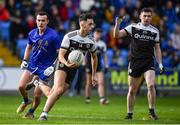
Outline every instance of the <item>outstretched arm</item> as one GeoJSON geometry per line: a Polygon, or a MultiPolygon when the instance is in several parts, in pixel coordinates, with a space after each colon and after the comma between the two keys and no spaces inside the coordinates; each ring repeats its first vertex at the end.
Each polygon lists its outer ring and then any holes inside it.
{"type": "Polygon", "coordinates": [[[126,17],[120,18],[121,17],[116,17],[114,30],[113,31],[113,37],[116,38],[120,38],[128,35],[127,34],[127,33],[124,29],[120,30],[119,29],[120,24],[124,19],[126,17]]]}

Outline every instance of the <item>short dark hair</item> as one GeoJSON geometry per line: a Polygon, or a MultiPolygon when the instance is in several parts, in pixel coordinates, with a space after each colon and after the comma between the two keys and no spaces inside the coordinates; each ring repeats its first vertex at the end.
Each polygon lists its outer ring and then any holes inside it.
{"type": "Polygon", "coordinates": [[[97,28],[93,31],[95,32],[102,33],[102,32],[101,28],[97,28]]]}
{"type": "Polygon", "coordinates": [[[40,16],[46,15],[48,20],[49,18],[49,14],[47,12],[43,11],[40,11],[36,13],[36,18],[37,16],[38,15],[42,15],[40,16]]]}
{"type": "Polygon", "coordinates": [[[89,13],[85,12],[87,13],[82,13],[79,17],[79,21],[87,21],[87,19],[93,19],[93,17],[91,13],[89,13]]]}
{"type": "Polygon", "coordinates": [[[148,12],[152,13],[152,9],[150,8],[144,8],[140,11],[140,15],[142,12],[148,12]]]}

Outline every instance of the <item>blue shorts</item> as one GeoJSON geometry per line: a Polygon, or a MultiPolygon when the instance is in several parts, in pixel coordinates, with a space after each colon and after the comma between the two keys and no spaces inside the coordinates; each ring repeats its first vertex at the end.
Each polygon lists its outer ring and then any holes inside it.
{"type": "Polygon", "coordinates": [[[29,63],[28,66],[27,70],[31,72],[33,75],[37,75],[39,78],[40,79],[43,81],[48,82],[49,81],[49,77],[51,76],[45,76],[44,74],[44,70],[49,67],[45,67],[41,68],[43,67],[38,67],[31,63],[29,63]]]}

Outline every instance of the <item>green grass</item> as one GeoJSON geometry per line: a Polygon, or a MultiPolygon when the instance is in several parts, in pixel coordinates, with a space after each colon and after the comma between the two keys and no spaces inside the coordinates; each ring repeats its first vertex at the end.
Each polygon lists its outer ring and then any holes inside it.
{"type": "MultiPolygon", "coordinates": [[[[84,97],[74,96],[76,97],[70,97],[64,96],[58,100],[56,104],[53,108],[49,113],[48,121],[37,121],[38,117],[42,110],[45,102],[45,98],[43,98],[42,102],[35,113],[35,119],[31,120],[22,118],[23,113],[20,115],[16,114],[16,110],[21,101],[20,96],[4,96],[0,95],[0,124],[145,124],[180,124],[180,97],[161,97],[157,98],[156,105],[156,110],[158,115],[160,119],[156,121],[150,120],[148,117],[147,99],[144,97],[138,96],[136,102],[134,109],[135,110],[134,114],[134,118],[132,121],[124,120],[126,113],[126,96],[113,96],[107,97],[111,100],[111,104],[104,106],[100,105],[97,97],[92,97],[92,104],[84,104],[84,97]]],[[[29,109],[27,108],[25,112],[29,109]]]]}

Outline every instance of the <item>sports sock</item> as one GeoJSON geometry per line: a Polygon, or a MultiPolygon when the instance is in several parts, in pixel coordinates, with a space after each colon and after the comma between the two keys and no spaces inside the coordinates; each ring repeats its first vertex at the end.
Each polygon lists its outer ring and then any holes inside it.
{"type": "Polygon", "coordinates": [[[30,113],[34,113],[34,111],[31,107],[28,112],[30,113]]]}
{"type": "Polygon", "coordinates": [[[149,109],[149,111],[151,114],[154,113],[154,109],[152,108],[153,109],[149,109]]]}
{"type": "Polygon", "coordinates": [[[132,113],[128,113],[128,116],[132,116],[134,114],[132,113]]]}
{"type": "Polygon", "coordinates": [[[23,98],[25,104],[27,104],[29,100],[27,99],[29,98],[23,98]]]}
{"type": "Polygon", "coordinates": [[[86,99],[92,99],[90,97],[86,97],[86,99]]]}
{"type": "Polygon", "coordinates": [[[46,116],[47,118],[48,114],[48,113],[44,111],[41,113],[41,116],[46,116]]]}
{"type": "Polygon", "coordinates": [[[99,101],[100,99],[100,102],[104,101],[105,97],[103,96],[101,97],[100,97],[99,101]]]}

